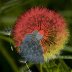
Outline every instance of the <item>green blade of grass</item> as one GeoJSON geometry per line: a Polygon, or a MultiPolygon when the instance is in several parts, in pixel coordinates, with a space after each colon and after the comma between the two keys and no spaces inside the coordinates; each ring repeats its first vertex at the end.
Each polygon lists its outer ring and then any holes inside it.
{"type": "Polygon", "coordinates": [[[0,42],[0,53],[4,54],[3,55],[7,60],[11,66],[14,71],[15,72],[19,72],[17,67],[14,61],[6,50],[0,42]]]}
{"type": "Polygon", "coordinates": [[[29,68],[34,64],[30,63],[25,62],[27,61],[19,60],[20,63],[25,64],[25,65],[20,68],[20,71],[24,72],[27,71],[31,72],[31,70],[29,68]]]}
{"type": "Polygon", "coordinates": [[[42,70],[42,64],[40,64],[40,72],[44,72],[42,70]]]}
{"type": "Polygon", "coordinates": [[[57,57],[55,58],[57,59],[72,59],[72,56],[59,56],[57,57]]]}
{"type": "Polygon", "coordinates": [[[65,51],[72,52],[72,47],[66,47],[62,50],[65,51]]]}
{"type": "Polygon", "coordinates": [[[12,39],[3,35],[0,34],[0,39],[2,39],[8,42],[9,42],[14,45],[14,43],[12,39]]]}
{"type": "Polygon", "coordinates": [[[14,6],[18,4],[24,5],[29,4],[27,3],[34,1],[32,0],[28,0],[22,3],[20,2],[22,1],[16,0],[12,0],[14,1],[10,1],[4,4],[0,9],[0,13],[2,13],[2,11],[3,11],[10,7],[14,6]]]}

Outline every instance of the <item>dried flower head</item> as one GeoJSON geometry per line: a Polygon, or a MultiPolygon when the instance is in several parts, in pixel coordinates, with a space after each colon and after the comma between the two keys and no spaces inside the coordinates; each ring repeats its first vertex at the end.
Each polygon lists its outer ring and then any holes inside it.
{"type": "Polygon", "coordinates": [[[62,16],[55,12],[51,10],[45,8],[41,8],[37,7],[35,8],[33,8],[28,11],[20,16],[21,17],[17,20],[12,32],[12,36],[15,43],[15,46],[18,47],[19,53],[22,57],[29,61],[36,62],[40,62],[47,61],[47,60],[52,58],[56,55],[60,53],[60,52],[64,47],[64,46],[66,43],[68,39],[69,34],[68,31],[66,23],[63,18],[62,16]]]}

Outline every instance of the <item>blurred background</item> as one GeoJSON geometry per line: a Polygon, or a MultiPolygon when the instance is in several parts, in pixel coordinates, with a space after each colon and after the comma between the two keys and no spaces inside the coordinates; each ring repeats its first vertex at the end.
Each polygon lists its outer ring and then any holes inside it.
{"type": "Polygon", "coordinates": [[[0,72],[31,72],[29,71],[34,72],[72,72],[72,0],[0,0],[0,72]],[[39,64],[34,64],[29,62],[25,63],[26,62],[22,62],[18,61],[20,60],[20,57],[14,49],[13,44],[12,37],[11,39],[10,33],[14,24],[15,24],[15,22],[20,15],[24,12],[33,7],[37,7],[35,6],[40,6],[45,7],[52,10],[59,12],[65,19],[68,25],[69,30],[70,34],[69,40],[64,49],[61,53],[61,56],[57,59],[52,60],[47,63],[39,64]]]}

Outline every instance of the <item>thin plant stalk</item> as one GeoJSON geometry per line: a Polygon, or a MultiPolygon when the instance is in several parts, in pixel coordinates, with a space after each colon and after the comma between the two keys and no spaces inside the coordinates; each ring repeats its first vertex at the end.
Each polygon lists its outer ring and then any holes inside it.
{"type": "Polygon", "coordinates": [[[72,56],[59,56],[57,57],[55,58],[57,59],[72,59],[72,56]]]}
{"type": "Polygon", "coordinates": [[[7,60],[11,66],[14,71],[15,72],[19,72],[17,67],[14,61],[9,54],[4,47],[0,44],[1,48],[0,46],[0,51],[7,60]]]}

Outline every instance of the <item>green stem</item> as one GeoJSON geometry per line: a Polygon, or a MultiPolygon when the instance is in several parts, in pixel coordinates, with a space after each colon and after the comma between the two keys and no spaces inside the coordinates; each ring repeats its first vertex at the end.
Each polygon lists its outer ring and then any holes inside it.
{"type": "MultiPolygon", "coordinates": [[[[20,1],[17,0],[10,1],[4,4],[4,6],[1,7],[0,9],[0,13],[2,13],[2,11],[4,11],[6,9],[10,7],[15,6],[16,4],[20,4],[20,1]]],[[[26,5],[27,3],[32,2],[33,0],[29,0],[25,2],[25,1],[23,5],[26,5]]],[[[21,5],[22,5],[22,4],[21,5]]]]}
{"type": "Polygon", "coordinates": [[[42,70],[42,64],[40,64],[40,72],[44,72],[42,70]]]}
{"type": "Polygon", "coordinates": [[[59,56],[55,59],[72,59],[72,56],[59,56]]]}
{"type": "Polygon", "coordinates": [[[5,49],[6,48],[2,48],[4,47],[0,44],[0,52],[2,53],[9,63],[14,71],[15,72],[19,72],[17,67],[14,61],[9,54],[5,49]]]}
{"type": "Polygon", "coordinates": [[[14,43],[12,39],[3,35],[0,35],[0,39],[4,40],[13,44],[14,46],[14,43]]]}
{"type": "Polygon", "coordinates": [[[29,70],[30,71],[29,67],[30,67],[34,64],[30,63],[26,63],[26,61],[19,60],[20,63],[27,64],[20,69],[21,70],[25,71],[29,70]]]}
{"type": "Polygon", "coordinates": [[[63,51],[72,52],[72,47],[68,46],[70,47],[65,47],[63,50],[63,51]]]}
{"type": "MultiPolygon", "coordinates": [[[[45,63],[43,67],[45,68],[47,72],[49,72],[47,65],[47,63],[45,63]]],[[[49,64],[48,63],[48,65],[49,65],[49,64]]]]}
{"type": "Polygon", "coordinates": [[[0,8],[0,13],[4,10],[6,9],[19,3],[17,0],[12,0],[14,1],[10,1],[4,4],[5,5],[0,8]]]}

